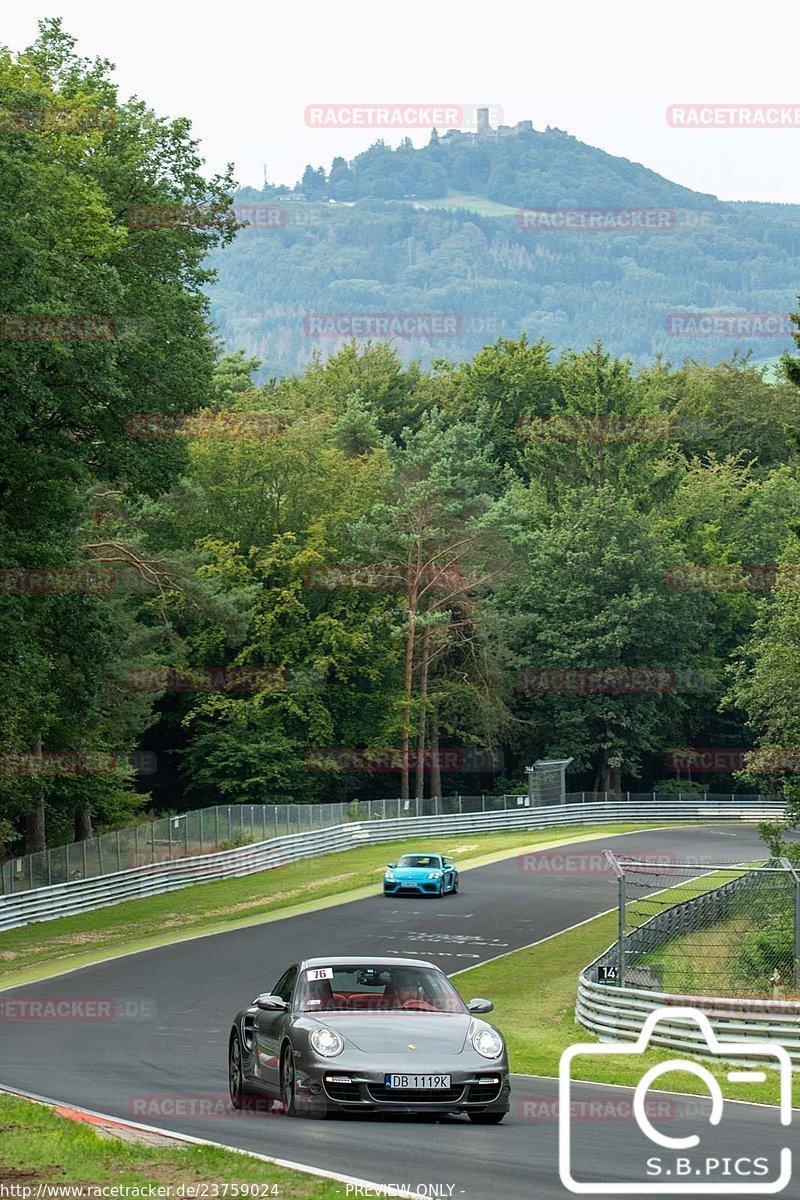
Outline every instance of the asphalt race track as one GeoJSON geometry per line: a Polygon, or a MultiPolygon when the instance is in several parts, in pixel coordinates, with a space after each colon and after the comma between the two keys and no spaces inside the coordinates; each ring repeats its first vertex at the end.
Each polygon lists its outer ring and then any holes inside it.
{"type": "MultiPolygon", "coordinates": [[[[288,1120],[279,1115],[225,1113],[227,1040],[233,1012],[258,993],[269,990],[292,960],[321,954],[407,954],[433,960],[450,974],[551,935],[616,905],[616,887],[611,873],[599,869],[598,856],[605,845],[627,854],[668,854],[713,862],[742,861],[764,853],[755,827],[727,825],[646,832],[572,844],[563,853],[584,856],[584,870],[539,870],[540,860],[558,852],[543,851],[526,864],[516,857],[462,873],[460,894],[439,900],[386,900],[382,895],[307,914],[144,952],[3,993],[3,998],[114,998],[120,1015],[112,1021],[0,1021],[0,1083],[93,1110],[385,1184],[440,1186],[431,1194],[473,1200],[543,1200],[570,1195],[559,1180],[557,1123],[554,1117],[555,1081],[515,1076],[511,1112],[501,1126],[483,1128],[456,1117],[437,1123],[412,1118],[338,1117],[326,1121],[288,1120]],[[191,1109],[202,1099],[212,1102],[221,1115],[171,1117],[176,1100],[191,1109]]],[[[643,1146],[653,1150],[622,1110],[630,1103],[630,1090],[578,1084],[574,1093],[580,1111],[593,1112],[582,1103],[604,1101],[603,1116],[576,1122],[575,1153],[578,1177],[620,1183],[642,1181],[643,1146]]],[[[793,1130],[781,1130],[774,1109],[729,1103],[712,1154],[764,1156],[797,1139],[793,1130]]],[[[671,1136],[703,1131],[700,1101],[673,1100],[671,1136]]],[[[800,1176],[780,1195],[800,1198],[800,1176]]]]}

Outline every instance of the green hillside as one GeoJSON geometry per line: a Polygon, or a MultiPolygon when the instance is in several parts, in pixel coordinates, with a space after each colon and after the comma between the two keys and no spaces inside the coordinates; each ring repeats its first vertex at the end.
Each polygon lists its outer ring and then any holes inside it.
{"type": "Polygon", "coordinates": [[[393,149],[379,142],[349,163],[337,157],[329,170],[309,166],[295,188],[273,186],[240,191],[238,203],[276,205],[283,211],[280,227],[243,229],[232,244],[211,256],[220,278],[212,293],[212,315],[225,342],[262,358],[268,375],[284,375],[302,369],[317,350],[327,356],[355,331],[351,314],[451,314],[433,334],[421,320],[393,339],[402,361],[464,360],[499,335],[543,338],[559,349],[580,348],[600,338],[609,349],[644,365],[660,352],[676,362],[688,356],[716,361],[749,350],[759,359],[773,359],[791,346],[786,319],[766,337],[747,319],[742,329],[688,337],[667,331],[672,314],[788,314],[800,269],[800,206],[722,202],[669,181],[645,167],[584,144],[556,129],[482,138],[453,132],[417,150],[408,141],[393,149]],[[545,228],[521,214],[530,209],[574,210],[600,208],[655,214],[666,226],[652,230],[545,228]],[[309,328],[307,314],[346,314],[324,337],[309,328]]]}

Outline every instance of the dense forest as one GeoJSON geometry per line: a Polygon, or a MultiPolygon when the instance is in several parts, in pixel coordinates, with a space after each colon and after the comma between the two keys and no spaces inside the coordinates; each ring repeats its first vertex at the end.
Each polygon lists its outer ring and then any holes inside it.
{"type": "Polygon", "coordinates": [[[788,317],[800,275],[800,206],[722,202],[668,181],[640,165],[607,154],[553,129],[479,138],[453,131],[417,150],[407,141],[394,149],[380,142],[348,163],[337,157],[329,169],[309,166],[295,188],[241,189],[236,198],[247,226],[224,251],[211,254],[220,279],[211,289],[212,317],[228,342],[263,360],[261,379],[303,370],[315,352],[334,353],[349,336],[316,338],[307,321],[308,313],[450,313],[456,319],[436,337],[423,328],[394,340],[402,361],[467,360],[495,337],[545,339],[558,350],[578,350],[600,338],[609,351],[645,366],[659,352],[677,362],[689,354],[715,362],[750,349],[758,360],[775,358],[790,346],[788,317]],[[647,232],[547,227],[533,217],[538,210],[616,207],[624,211],[660,213],[666,221],[647,232]],[[756,326],[689,336],[670,318],[690,313],[784,314],[776,335],[763,336],[756,326]],[[259,223],[266,205],[274,205],[274,221],[259,223]]]}
{"type": "MultiPolygon", "coordinates": [[[[414,212],[374,209],[376,243],[356,253],[335,222],[363,220],[350,208],[293,246],[236,227],[231,178],[207,179],[187,121],[163,121],[140,101],[119,101],[107,63],[82,60],[57,22],[48,22],[29,52],[0,56],[0,88],[5,111],[103,111],[114,120],[41,130],[7,120],[0,131],[3,321],[0,343],[0,646],[5,697],[0,714],[0,844],[30,849],[126,822],[145,806],[173,809],[225,802],[307,801],[519,789],[536,757],[572,756],[570,788],[704,787],[725,790],[779,787],[787,778],[786,754],[800,737],[797,671],[800,654],[800,477],[800,324],[777,379],[741,356],[715,363],[622,357],[598,339],[609,303],[603,254],[622,255],[614,292],[621,300],[630,270],[652,296],[652,277],[620,242],[593,251],[595,297],[572,333],[584,343],[565,351],[556,337],[498,336],[468,355],[407,362],[392,345],[351,342],[281,378],[248,350],[255,340],[239,328],[226,348],[210,323],[209,290],[257,310],[264,287],[299,307],[304,281],[325,274],[335,286],[408,252],[394,234],[414,212]],[[131,225],[130,206],[203,206],[213,214],[205,223],[131,225]],[[711,762],[686,751],[721,748],[711,762]]],[[[742,300],[744,278],[783,299],[800,278],[788,225],[756,213],[731,219],[727,283],[742,300]],[[748,224],[760,256],[735,233],[748,224]]],[[[488,293],[468,264],[476,242],[494,263],[493,240],[474,217],[430,214],[430,255],[408,269],[428,309],[448,307],[432,274],[438,262],[478,312],[488,293]]],[[[719,253],[687,241],[683,302],[724,304],[719,253]]],[[[510,313],[511,278],[491,292],[493,313],[510,313]]],[[[575,296],[586,291],[585,260],[573,259],[575,296]]],[[[641,254],[676,254],[654,241],[641,254]]],[[[643,198],[652,176],[639,167],[643,198]]]]}

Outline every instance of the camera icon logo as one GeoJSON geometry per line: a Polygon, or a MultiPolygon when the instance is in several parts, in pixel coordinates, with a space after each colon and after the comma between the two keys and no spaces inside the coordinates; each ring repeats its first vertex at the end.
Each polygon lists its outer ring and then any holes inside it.
{"type": "Polygon", "coordinates": [[[632,1107],[637,1127],[648,1141],[666,1153],[648,1159],[642,1180],[601,1181],[577,1179],[573,1171],[573,1130],[571,1116],[572,1063],[582,1056],[634,1057],[645,1053],[658,1023],[695,1022],[702,1034],[709,1054],[725,1062],[728,1081],[737,1083],[762,1082],[768,1077],[762,1066],[766,1063],[777,1068],[780,1096],[778,1110],[780,1126],[790,1126],[792,1066],[787,1049],[774,1043],[719,1041],[706,1014],[688,1006],[658,1008],[649,1014],[635,1043],[582,1043],[571,1046],[561,1056],[559,1071],[559,1171],[562,1185],[573,1193],[587,1195],[663,1194],[748,1195],[776,1194],[785,1188],[792,1178],[792,1151],[785,1145],[775,1155],[775,1170],[766,1156],[721,1158],[700,1149],[701,1137],[695,1133],[679,1137],[670,1136],[655,1128],[646,1111],[647,1092],[661,1076],[676,1071],[691,1073],[704,1083],[712,1100],[707,1123],[714,1128],[721,1124],[725,1104],[719,1083],[707,1068],[694,1060],[672,1058],[644,1072],[634,1091],[632,1107]],[[731,1061],[753,1062],[753,1069],[727,1067],[731,1061]],[[694,1157],[686,1152],[698,1150],[694,1157]]]}

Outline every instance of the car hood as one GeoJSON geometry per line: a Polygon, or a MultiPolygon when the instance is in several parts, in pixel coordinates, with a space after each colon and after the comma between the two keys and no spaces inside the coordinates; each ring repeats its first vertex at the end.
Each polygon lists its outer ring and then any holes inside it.
{"type": "Polygon", "coordinates": [[[459,1053],[463,1050],[473,1019],[469,1014],[451,1014],[399,1013],[395,1014],[365,1013],[360,1014],[332,1013],[323,1018],[321,1013],[316,1020],[340,1033],[345,1040],[364,1053],[390,1055],[396,1053],[408,1053],[410,1043],[421,1053],[459,1053]]]}

